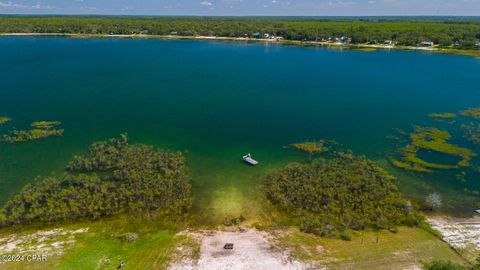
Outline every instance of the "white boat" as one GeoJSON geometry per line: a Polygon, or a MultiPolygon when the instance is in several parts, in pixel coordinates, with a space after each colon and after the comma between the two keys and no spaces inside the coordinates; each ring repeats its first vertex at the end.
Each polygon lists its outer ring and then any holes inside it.
{"type": "Polygon", "coordinates": [[[252,158],[250,153],[248,154],[244,156],[243,155],[243,160],[247,163],[253,166],[258,165],[256,164],[260,163],[252,158]]]}

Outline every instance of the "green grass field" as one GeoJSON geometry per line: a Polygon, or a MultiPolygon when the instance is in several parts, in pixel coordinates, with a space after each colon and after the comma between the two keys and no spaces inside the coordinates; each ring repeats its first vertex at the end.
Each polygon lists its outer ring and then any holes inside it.
{"type": "Polygon", "coordinates": [[[431,260],[448,260],[463,264],[467,263],[459,255],[446,244],[431,234],[419,228],[415,228],[401,227],[398,233],[393,233],[385,231],[377,232],[367,232],[353,236],[352,241],[346,241],[335,239],[321,238],[308,234],[302,233],[297,230],[293,230],[285,234],[279,235],[279,247],[292,250],[292,256],[305,261],[313,261],[325,266],[329,269],[388,269],[392,270],[397,269],[411,269],[416,266],[421,266],[423,262],[427,262],[431,260]]]}

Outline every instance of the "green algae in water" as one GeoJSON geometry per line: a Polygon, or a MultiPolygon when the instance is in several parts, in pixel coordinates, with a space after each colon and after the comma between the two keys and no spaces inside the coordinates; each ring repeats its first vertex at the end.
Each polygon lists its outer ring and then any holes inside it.
{"type": "Polygon", "coordinates": [[[402,161],[394,159],[389,159],[389,162],[395,167],[406,170],[414,172],[423,173],[429,173],[433,172],[433,171],[425,167],[414,163],[402,161]]]}
{"type": "Polygon", "coordinates": [[[395,160],[391,161],[392,165],[399,168],[419,172],[432,172],[432,169],[455,169],[469,166],[469,162],[476,154],[467,148],[463,148],[447,142],[451,137],[450,133],[446,131],[431,127],[422,127],[416,126],[413,133],[410,136],[410,144],[401,149],[402,159],[401,161],[395,160]],[[442,154],[452,155],[461,158],[456,164],[446,164],[427,161],[419,157],[419,150],[424,150],[436,152],[442,154]]]}
{"type": "Polygon", "coordinates": [[[429,116],[433,118],[448,119],[455,118],[456,116],[456,114],[452,113],[433,113],[429,115],[429,116]]]}
{"type": "Polygon", "coordinates": [[[471,143],[475,145],[480,144],[480,124],[468,123],[470,124],[465,124],[461,126],[461,130],[462,129],[464,133],[463,137],[469,141],[471,143]]]}
{"type": "Polygon", "coordinates": [[[480,119],[480,108],[470,108],[461,112],[460,114],[465,117],[469,117],[477,119],[480,119]]]}
{"type": "Polygon", "coordinates": [[[327,152],[329,150],[327,146],[326,147],[327,142],[322,140],[318,140],[320,141],[305,142],[301,143],[290,144],[294,149],[302,151],[307,153],[311,155],[314,154],[319,154],[327,152]]]}
{"type": "Polygon", "coordinates": [[[63,136],[64,130],[62,129],[34,129],[30,130],[15,130],[11,132],[8,134],[3,135],[3,136],[2,140],[6,142],[13,143],[17,143],[36,140],[42,139],[54,136],[63,136]]]}
{"type": "Polygon", "coordinates": [[[42,139],[50,137],[54,137],[63,136],[64,130],[62,129],[52,129],[55,127],[62,124],[61,122],[57,121],[37,121],[30,124],[33,129],[29,130],[14,130],[7,134],[3,135],[2,141],[12,143],[17,143],[36,140],[42,139]]]}
{"type": "Polygon", "coordinates": [[[11,119],[11,118],[3,116],[0,116],[0,125],[4,124],[12,120],[11,119]]]}
{"type": "Polygon", "coordinates": [[[40,129],[50,129],[57,126],[63,124],[59,121],[36,121],[38,122],[33,122],[30,124],[33,128],[40,129]]]}

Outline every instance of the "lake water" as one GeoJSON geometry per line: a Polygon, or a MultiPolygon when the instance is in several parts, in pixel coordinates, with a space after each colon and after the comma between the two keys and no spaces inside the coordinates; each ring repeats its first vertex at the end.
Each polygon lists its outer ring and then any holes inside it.
{"type": "MultiPolygon", "coordinates": [[[[454,177],[462,170],[441,171],[431,174],[416,174],[392,168],[385,157],[393,154],[403,145],[385,138],[399,128],[411,133],[413,125],[432,126],[447,125],[438,123],[427,116],[431,113],[457,112],[467,108],[480,106],[480,60],[470,57],[399,51],[359,52],[260,44],[196,41],[113,39],[85,39],[42,37],[1,37],[0,42],[0,115],[11,117],[13,121],[0,127],[0,133],[5,133],[14,128],[27,128],[30,122],[40,120],[61,120],[66,133],[63,137],[19,144],[0,144],[0,201],[4,201],[36,177],[62,172],[67,162],[72,156],[85,150],[92,142],[128,133],[133,142],[152,144],[166,149],[186,151],[193,180],[196,213],[213,220],[221,220],[224,216],[241,214],[253,219],[268,215],[261,194],[262,177],[271,170],[290,161],[303,161],[305,156],[284,147],[292,143],[320,139],[333,139],[357,154],[366,155],[397,176],[401,190],[409,197],[422,198],[433,192],[442,194],[444,212],[457,215],[469,215],[480,198],[466,193],[463,189],[480,190],[480,174],[468,169],[465,182],[454,177]],[[250,152],[261,164],[256,167],[245,166],[240,157],[250,152]]],[[[452,131],[453,142],[466,145],[459,132],[452,131]]],[[[467,145],[479,154],[479,147],[467,145]]],[[[478,156],[472,162],[480,165],[478,156]]]]}

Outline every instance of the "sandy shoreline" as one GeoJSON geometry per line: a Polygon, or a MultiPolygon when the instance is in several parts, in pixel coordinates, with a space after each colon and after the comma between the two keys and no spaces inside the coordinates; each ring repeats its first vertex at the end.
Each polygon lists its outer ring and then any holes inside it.
{"type": "Polygon", "coordinates": [[[346,44],[338,42],[301,41],[292,40],[262,39],[258,39],[243,37],[231,37],[209,36],[190,36],[168,35],[133,34],[89,34],[67,33],[0,33],[0,37],[3,36],[53,36],[77,38],[128,38],[151,39],[163,39],[186,40],[210,40],[231,41],[235,41],[239,42],[243,41],[250,42],[271,43],[285,45],[310,46],[326,47],[352,49],[364,49],[387,50],[401,50],[424,51],[448,54],[453,54],[471,56],[480,58],[480,50],[471,50],[449,49],[434,47],[397,46],[390,45],[368,44],[346,44]]]}
{"type": "Polygon", "coordinates": [[[427,222],[436,230],[440,232],[443,236],[443,240],[448,243],[452,247],[458,249],[472,248],[480,251],[480,217],[464,218],[454,218],[446,216],[434,216],[430,217],[427,217],[427,222]]]}

